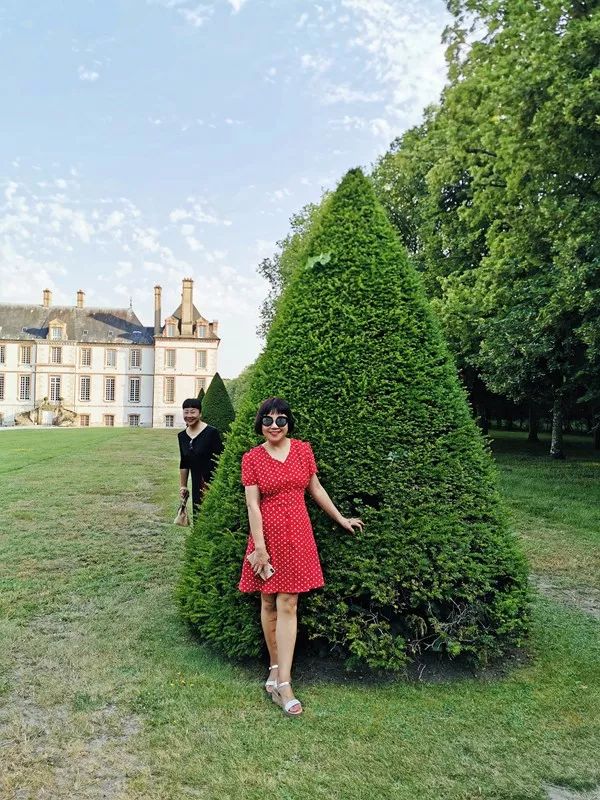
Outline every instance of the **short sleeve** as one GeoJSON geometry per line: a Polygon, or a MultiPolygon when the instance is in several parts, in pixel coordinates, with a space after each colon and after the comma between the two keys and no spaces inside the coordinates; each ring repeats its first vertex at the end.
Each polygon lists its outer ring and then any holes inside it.
{"type": "Polygon", "coordinates": [[[181,437],[178,437],[179,446],[180,454],[180,462],[179,469],[189,469],[189,465],[187,457],[184,451],[181,437]]]}
{"type": "Polygon", "coordinates": [[[242,458],[241,473],[241,478],[243,486],[248,486],[257,485],[257,479],[253,455],[251,451],[244,453],[242,458]]]}
{"type": "Polygon", "coordinates": [[[310,477],[318,472],[317,465],[311,445],[307,442],[305,442],[306,460],[310,477]]]}

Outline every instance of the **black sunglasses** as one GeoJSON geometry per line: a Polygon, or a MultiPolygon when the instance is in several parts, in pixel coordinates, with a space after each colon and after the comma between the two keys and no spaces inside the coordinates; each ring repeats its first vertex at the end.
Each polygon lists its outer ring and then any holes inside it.
{"type": "Polygon", "coordinates": [[[262,417],[261,422],[263,427],[269,427],[275,422],[276,426],[280,428],[284,427],[288,424],[288,420],[286,416],[280,415],[275,418],[267,415],[262,417]]]}

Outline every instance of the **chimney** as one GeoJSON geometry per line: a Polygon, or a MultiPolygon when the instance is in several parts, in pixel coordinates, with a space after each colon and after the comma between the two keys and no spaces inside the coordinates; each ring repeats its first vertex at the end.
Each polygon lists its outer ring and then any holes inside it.
{"type": "Polygon", "coordinates": [[[210,332],[212,336],[218,337],[218,324],[219,324],[217,320],[214,320],[210,323],[209,328],[210,332]]]}
{"type": "Polygon", "coordinates": [[[83,308],[84,306],[84,295],[85,295],[84,291],[80,289],[80,290],[77,291],[77,303],[76,303],[78,308],[83,308]]]}
{"type": "Polygon", "coordinates": [[[181,336],[193,336],[193,301],[192,297],[193,289],[193,280],[190,278],[183,278],[182,295],[181,318],[181,336]]]}
{"type": "Polygon", "coordinates": [[[154,335],[156,336],[160,335],[161,329],[161,294],[162,290],[161,286],[157,285],[154,288],[154,335]]]}
{"type": "Polygon", "coordinates": [[[43,289],[43,306],[47,308],[51,306],[52,300],[52,295],[51,290],[47,289],[43,289]]]}

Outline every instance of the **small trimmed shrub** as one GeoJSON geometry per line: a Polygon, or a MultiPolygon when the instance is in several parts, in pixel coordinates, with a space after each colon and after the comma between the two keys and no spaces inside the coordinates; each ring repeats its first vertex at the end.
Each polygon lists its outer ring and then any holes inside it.
{"type": "Polygon", "coordinates": [[[526,565],[506,524],[490,453],[471,416],[452,361],[413,267],[361,170],[351,170],[328,200],[312,229],[295,272],[281,300],[263,352],[257,363],[195,528],[188,541],[185,567],[179,588],[182,613],[204,640],[233,657],[258,655],[262,641],[256,598],[238,593],[237,584],[249,527],[240,479],[240,456],[259,441],[251,428],[257,405],[267,396],[280,395],[289,401],[298,420],[295,436],[312,442],[322,483],[343,514],[363,517],[365,532],[350,536],[308,501],[327,584],[301,600],[301,633],[354,663],[398,671],[415,653],[430,650],[452,655],[467,654],[481,662],[522,641],[528,625],[526,565]]]}
{"type": "Polygon", "coordinates": [[[202,418],[209,424],[217,428],[222,435],[228,433],[230,427],[235,418],[235,412],[225,385],[217,371],[212,379],[207,391],[202,401],[202,418]]]}

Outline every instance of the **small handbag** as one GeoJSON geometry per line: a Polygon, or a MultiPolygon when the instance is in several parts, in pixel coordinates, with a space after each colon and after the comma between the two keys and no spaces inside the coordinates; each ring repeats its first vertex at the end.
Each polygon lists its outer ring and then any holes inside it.
{"type": "MultiPolygon", "coordinates": [[[[262,566],[257,575],[265,582],[275,574],[275,570],[270,562],[262,566]]],[[[257,558],[256,551],[253,551],[245,557],[253,568],[257,558]]]]}
{"type": "Polygon", "coordinates": [[[189,526],[190,524],[189,518],[187,510],[187,503],[189,496],[189,491],[186,490],[186,492],[182,499],[176,516],[174,520],[174,525],[185,526],[189,526]]]}

